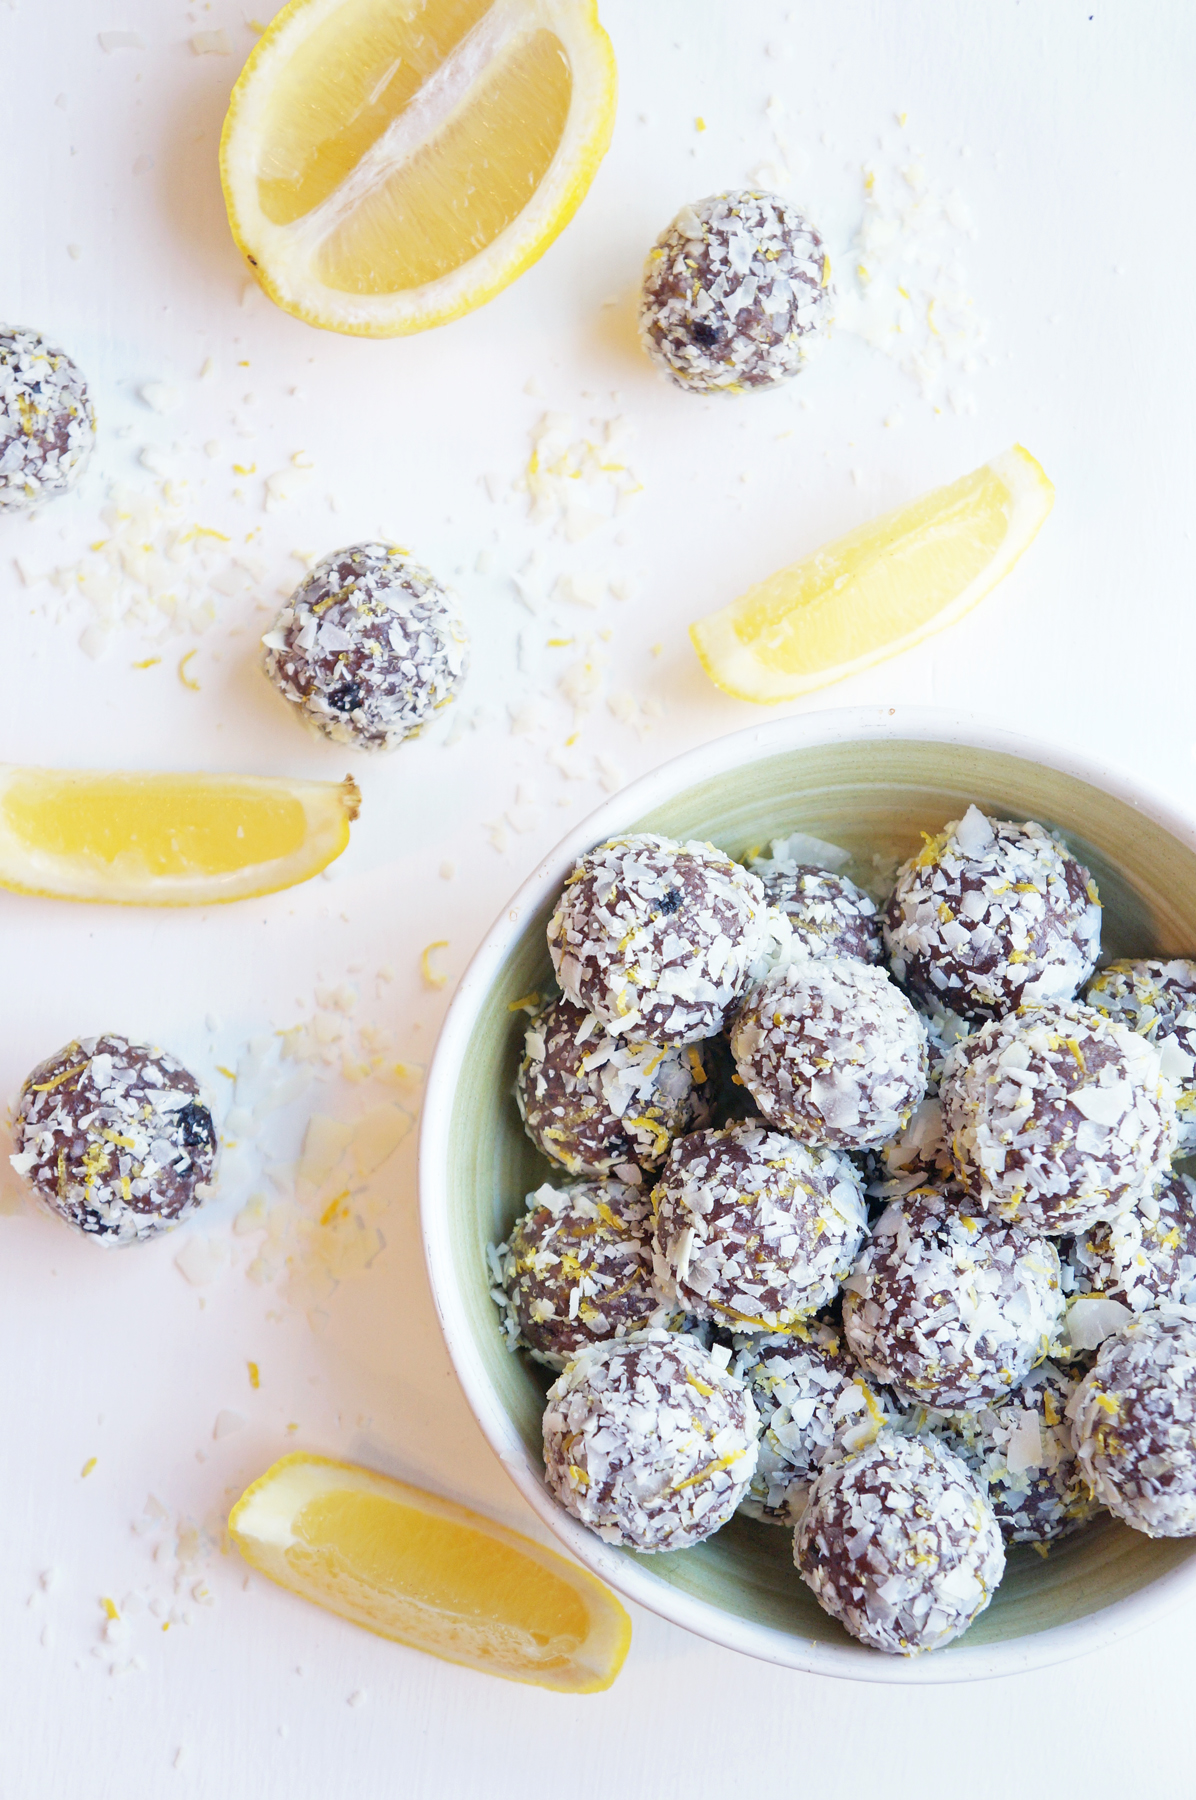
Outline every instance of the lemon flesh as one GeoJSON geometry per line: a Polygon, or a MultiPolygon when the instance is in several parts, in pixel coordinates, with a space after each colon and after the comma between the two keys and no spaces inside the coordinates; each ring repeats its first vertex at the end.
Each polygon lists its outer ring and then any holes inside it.
{"type": "Polygon", "coordinates": [[[765,704],[783,701],[845,677],[912,646],[961,617],[1004,577],[1036,534],[1052,506],[1054,489],[1037,461],[1018,445],[991,463],[901,509],[866,524],[748,590],[730,606],[691,625],[690,634],[706,672],[718,686],[737,697],[765,704]]]}
{"type": "Polygon", "coordinates": [[[245,1560],[291,1591],[387,1638],[478,1670],[568,1693],[595,1692],[610,1686],[622,1665],[630,1642],[630,1620],[614,1595],[592,1577],[551,1551],[448,1501],[352,1465],[297,1453],[277,1463],[243,1495],[230,1516],[230,1531],[245,1560]]]}
{"type": "Polygon", "coordinates": [[[591,0],[291,0],[265,33],[234,89],[222,141],[222,176],[233,234],[273,299],[308,322],[362,335],[395,335],[444,322],[488,300],[545,250],[575,211],[609,142],[616,98],[613,56],[591,0]]]}
{"type": "Polygon", "coordinates": [[[152,905],[198,905],[262,895],[310,878],[344,850],[360,801],[355,782],[303,782],[232,776],[79,772],[0,767],[0,887],[52,897],[152,905]]]}

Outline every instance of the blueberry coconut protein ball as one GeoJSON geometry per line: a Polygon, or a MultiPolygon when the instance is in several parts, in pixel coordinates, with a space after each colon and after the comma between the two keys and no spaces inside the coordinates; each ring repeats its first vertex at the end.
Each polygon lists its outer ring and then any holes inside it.
{"type": "Polygon", "coordinates": [[[747,1383],[761,1421],[757,1466],[739,1512],[762,1522],[792,1529],[799,1522],[819,1466],[871,1444],[883,1426],[897,1423],[896,1406],[883,1390],[874,1387],[844,1346],[841,1334],[825,1322],[813,1322],[805,1338],[787,1335],[737,1339],[732,1371],[747,1383]]]}
{"type": "Polygon", "coordinates": [[[575,1175],[612,1174],[624,1182],[639,1183],[642,1171],[659,1168],[675,1138],[710,1122],[713,1085],[699,1046],[662,1049],[654,1045],[632,1043],[608,1032],[598,1019],[561,996],[533,1018],[528,1027],[516,1087],[517,1101],[527,1134],[548,1158],[575,1175]]]}
{"type": "Polygon", "coordinates": [[[546,1483],[566,1510],[608,1542],[644,1551],[680,1549],[700,1542],[725,1524],[744,1498],[756,1463],[759,1420],[746,1386],[726,1369],[729,1350],[706,1351],[692,1337],[653,1329],[615,1343],[587,1348],[573,1359],[549,1391],[543,1424],[546,1483]]]}
{"type": "Polygon", "coordinates": [[[834,1150],[811,1148],[754,1122],[688,1134],[674,1144],[653,1194],[655,1265],[658,1284],[682,1311],[715,1319],[737,1331],[782,1332],[800,1324],[832,1300],[850,1271],[867,1228],[860,1175],[848,1156],[834,1150]]]}
{"type": "Polygon", "coordinates": [[[1102,1345],[1095,1364],[1077,1388],[1068,1408],[1077,1460],[1096,1497],[1125,1523],[1151,1537],[1188,1537],[1196,1535],[1196,1315],[1183,1311],[1156,1311],[1141,1315],[1102,1345]]]}
{"type": "Polygon", "coordinates": [[[884,913],[884,935],[894,976],[921,1005],[946,1009],[974,1022],[998,1018],[1022,1006],[1072,999],[1094,968],[1100,944],[1100,904],[1090,873],[1041,824],[992,820],[973,805],[902,867],[884,913]]]}
{"type": "Polygon", "coordinates": [[[1100,1511],[1076,1458],[1066,1411],[1079,1379],[1049,1360],[1037,1366],[1010,1397],[978,1410],[919,1414],[916,1420],[922,1430],[930,1433],[965,1462],[987,1495],[1006,1542],[1046,1544],[1069,1534],[1100,1511]]]}
{"type": "Polygon", "coordinates": [[[95,439],[95,415],[85,378],[72,360],[31,330],[0,325],[0,512],[32,509],[73,487],[83,473],[95,439]]]}
{"type": "Polygon", "coordinates": [[[738,1073],[763,1117],[773,1126],[809,1143],[854,1150],[880,1146],[904,1128],[926,1091],[927,1043],[925,1026],[910,1003],[882,969],[847,958],[805,958],[778,968],[748,993],[736,1015],[730,1038],[738,1073]]]}
{"type": "Polygon", "coordinates": [[[650,1242],[651,1210],[644,1190],[611,1180],[592,1180],[557,1189],[547,1184],[528,1197],[528,1209],[512,1228],[507,1240],[490,1251],[494,1299],[503,1311],[509,1348],[526,1347],[535,1360],[558,1370],[580,1349],[666,1320],[672,1310],[655,1286],[650,1242]]]}
{"type": "Polygon", "coordinates": [[[810,342],[828,319],[832,298],[829,263],[819,234],[795,208],[777,195],[748,189],[715,195],[683,208],[649,253],[643,280],[639,316],[641,344],[675,384],[694,393],[741,392],[755,388],[770,388],[798,374],[810,342]]]}
{"type": "Polygon", "coordinates": [[[923,1404],[942,1410],[975,1407],[1009,1394],[1050,1351],[1063,1311],[1059,1257],[1053,1243],[1030,1229],[968,1212],[958,1191],[923,1188],[892,1204],[880,1218],[847,1283],[843,1303],[844,1334],[849,1349],[868,1372],[907,1405],[923,1404]]]}
{"type": "Polygon", "coordinates": [[[1151,1194],[1167,1172],[1177,1136],[1173,1090],[1161,1075],[1158,1048],[1081,1001],[1029,1009],[993,1022],[955,1046],[948,1057],[940,1091],[944,1120],[959,1178],[973,1201],[1001,1216],[1055,1234],[1073,1233],[1132,1208],[1151,1194]]]}
{"type": "Polygon", "coordinates": [[[1117,960],[1098,971],[1089,983],[1085,996],[1088,1003],[1147,1039],[1159,1049],[1162,1073],[1175,1086],[1178,1123],[1178,1153],[1182,1156],[1196,1151],[1196,962],[1184,959],[1117,960]]]}
{"type": "Polygon", "coordinates": [[[413,735],[456,696],[468,669],[468,643],[454,595],[403,550],[378,543],[363,543],[330,555],[311,569],[264,638],[266,673],[282,695],[298,709],[307,723],[332,740],[368,750],[391,750],[413,735]]]}
{"type": "Polygon", "coordinates": [[[785,920],[767,906],[761,881],[710,844],[677,842],[653,833],[612,839],[586,854],[571,873],[548,926],[548,945],[558,982],[567,997],[625,1038],[664,1046],[688,1045],[716,1035],[757,970],[766,966],[771,949],[789,936],[785,920]]]}
{"type": "Polygon", "coordinates": [[[811,956],[852,958],[871,963],[883,962],[885,955],[877,904],[845,876],[810,865],[775,860],[776,844],[772,860],[755,859],[750,867],[762,879],[768,902],[785,914],[791,927],[795,946],[811,956]]]}
{"type": "Polygon", "coordinates": [[[15,1116],[13,1168],[31,1185],[43,1205],[108,1248],[148,1238],[176,1224],[211,1195],[219,1144],[210,1107],[197,1080],[172,1055],[113,1034],[71,1042],[36,1068],[23,1084],[15,1116]]]}
{"type": "Polygon", "coordinates": [[[824,1610],[867,1646],[892,1654],[910,1655],[944,1646],[962,1634],[986,1608],[1005,1571],[1002,1535],[988,1499],[961,1459],[932,1439],[903,1437],[884,1430],[869,1447],[824,1468],[816,1478],[795,1537],[794,1555],[798,1570],[824,1610]]]}

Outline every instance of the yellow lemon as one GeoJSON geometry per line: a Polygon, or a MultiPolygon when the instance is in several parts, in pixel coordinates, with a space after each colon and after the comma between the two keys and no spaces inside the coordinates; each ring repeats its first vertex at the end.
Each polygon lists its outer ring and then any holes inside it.
{"type": "Polygon", "coordinates": [[[623,1664],[630,1644],[631,1622],[615,1596],[592,1576],[546,1548],[446,1500],[359,1467],[301,1453],[282,1458],[245,1492],[230,1514],[229,1529],[245,1560],[285,1588],[385,1637],[474,1669],[568,1693],[592,1693],[609,1687],[623,1664]]]}
{"type": "Polygon", "coordinates": [[[340,783],[218,775],[112,773],[31,769],[0,765],[0,886],[27,893],[79,900],[154,905],[204,905],[266,894],[310,878],[343,852],[361,800],[351,776],[340,783]]]}
{"type": "Polygon", "coordinates": [[[1053,505],[1054,489],[1038,462],[1023,448],[1016,446],[963,479],[929,493],[907,507],[871,521],[746,591],[731,605],[691,625],[690,634],[705,671],[718,686],[734,696],[764,704],[789,700],[906,650],[961,617],[1007,574],[1036,534],[1053,505]]]}
{"type": "Polygon", "coordinates": [[[222,137],[221,172],[232,232],[265,290],[281,307],[314,325],[359,335],[386,336],[415,332],[462,315],[493,297],[545,251],[576,211],[610,142],[617,90],[613,54],[592,0],[290,0],[260,39],[234,89],[222,137]]]}

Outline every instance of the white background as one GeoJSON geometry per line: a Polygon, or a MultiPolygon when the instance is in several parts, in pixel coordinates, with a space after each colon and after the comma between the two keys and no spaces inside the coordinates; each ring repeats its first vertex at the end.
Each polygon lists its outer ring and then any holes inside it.
{"type": "MultiPolygon", "coordinates": [[[[508,891],[603,789],[757,716],[709,686],[689,650],[685,623],[838,532],[1025,441],[1057,484],[1055,514],[1010,582],[946,637],[804,704],[944,702],[1099,753],[1193,809],[1191,496],[1195,479],[1191,329],[1196,253],[1190,218],[1196,11],[1160,0],[603,0],[622,81],[615,142],[579,215],[543,261],[481,313],[427,336],[378,344],[314,333],[247,288],[224,218],[215,155],[229,89],[255,38],[235,0],[0,0],[0,314],[59,340],[89,372],[102,420],[101,444],[80,496],[27,521],[0,520],[0,759],[68,765],[221,768],[359,778],[364,813],[333,879],[214,914],[108,913],[2,897],[0,1092],[70,1036],[109,1027],[154,1036],[218,1084],[250,1039],[310,1017],[317,987],[355,986],[358,1021],[393,1032],[395,1056],[425,1063],[452,983],[508,891]],[[950,369],[926,393],[891,357],[841,328],[791,390],[735,401],[699,401],[668,388],[635,349],[633,294],[645,249],[681,203],[782,161],[774,175],[826,231],[848,317],[865,164],[900,191],[955,191],[948,254],[987,334],[972,370],[950,369]],[[385,531],[459,585],[476,648],[463,737],[445,747],[446,728],[377,762],[306,737],[256,671],[256,638],[309,555],[385,531]],[[94,615],[37,577],[106,535],[99,513],[112,480],[154,496],[165,470],[188,520],[255,544],[256,572],[199,639],[132,624],[92,658],[78,644],[94,615]],[[626,421],[642,495],[582,545],[529,521],[514,482],[542,410],[626,421]],[[547,573],[605,570],[628,580],[629,599],[528,611],[509,579],[538,547],[547,573]],[[266,513],[262,480],[301,453],[315,468],[303,494],[266,513]],[[590,661],[592,703],[578,720],[555,687],[560,673],[590,661]],[[445,990],[420,979],[420,950],[444,939],[445,990]],[[161,416],[138,396],[149,381],[173,387],[178,407],[161,416]],[[220,27],[232,54],[194,55],[191,33],[220,27]],[[136,31],[144,46],[103,51],[98,32],[136,31]]],[[[732,1792],[1109,1796],[1187,1773],[1196,1618],[1188,1611],[1119,1647],[1051,1672],[959,1690],[878,1690],[784,1673],[713,1648],[637,1610],[626,1671],[607,1695],[568,1700],[490,1680],[382,1643],[269,1587],[201,1536],[247,1482],[294,1446],[369,1460],[538,1533],[468,1417],[437,1334],[418,1243],[412,1135],[373,1185],[387,1248],[310,1316],[281,1277],[263,1288],[246,1277],[255,1242],[230,1227],[255,1173],[250,1160],[194,1228],[221,1266],[199,1287],[174,1266],[185,1234],[110,1257],[25,1207],[9,1184],[0,1229],[5,1434],[0,1499],[0,1789],[12,1796],[524,1795],[711,1795],[732,1792]],[[201,1527],[200,1560],[178,1562],[178,1523],[201,1527]],[[126,1615],[108,1643],[102,1595],[126,1615]],[[214,1439],[222,1410],[245,1423],[214,1439]]],[[[362,1085],[326,1080],[277,1120],[279,1160],[293,1154],[311,1106],[348,1118],[391,1100],[382,1076],[362,1085]]]]}

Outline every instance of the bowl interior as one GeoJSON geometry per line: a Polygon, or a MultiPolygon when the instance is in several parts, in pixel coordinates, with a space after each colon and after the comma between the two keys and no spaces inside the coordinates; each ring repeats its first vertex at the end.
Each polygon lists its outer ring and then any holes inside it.
{"type": "MultiPolygon", "coordinates": [[[[842,846],[854,856],[847,872],[879,894],[896,864],[973,801],[997,816],[1037,820],[1056,828],[1094,873],[1103,903],[1103,949],[1106,957],[1192,952],[1196,944],[1196,854],[1131,806],[1072,776],[1015,756],[958,744],[877,739],[785,750],[690,787],[623,827],[712,841],[735,857],[797,829],[842,846]]],[[[454,1282],[494,1402],[515,1426],[535,1475],[542,1471],[540,1422],[548,1376],[525,1359],[508,1353],[488,1289],[486,1246],[502,1239],[536,1185],[559,1176],[525,1138],[512,1094],[527,1013],[515,1003],[556,991],[544,938],[552,901],[524,923],[474,1021],[454,1096],[447,1175],[454,1282]]],[[[1196,1551],[1194,1540],[1152,1541],[1105,1516],[1041,1557],[1030,1547],[1016,1547],[996,1598],[960,1644],[997,1644],[1072,1622],[1132,1595],[1196,1551]]],[[[708,1542],[687,1551],[636,1557],[640,1571],[662,1584],[658,1610],[669,1614],[669,1585],[730,1615],[803,1641],[847,1645],[846,1633],[821,1610],[792,1568],[790,1533],[738,1517],[708,1542]]]]}

